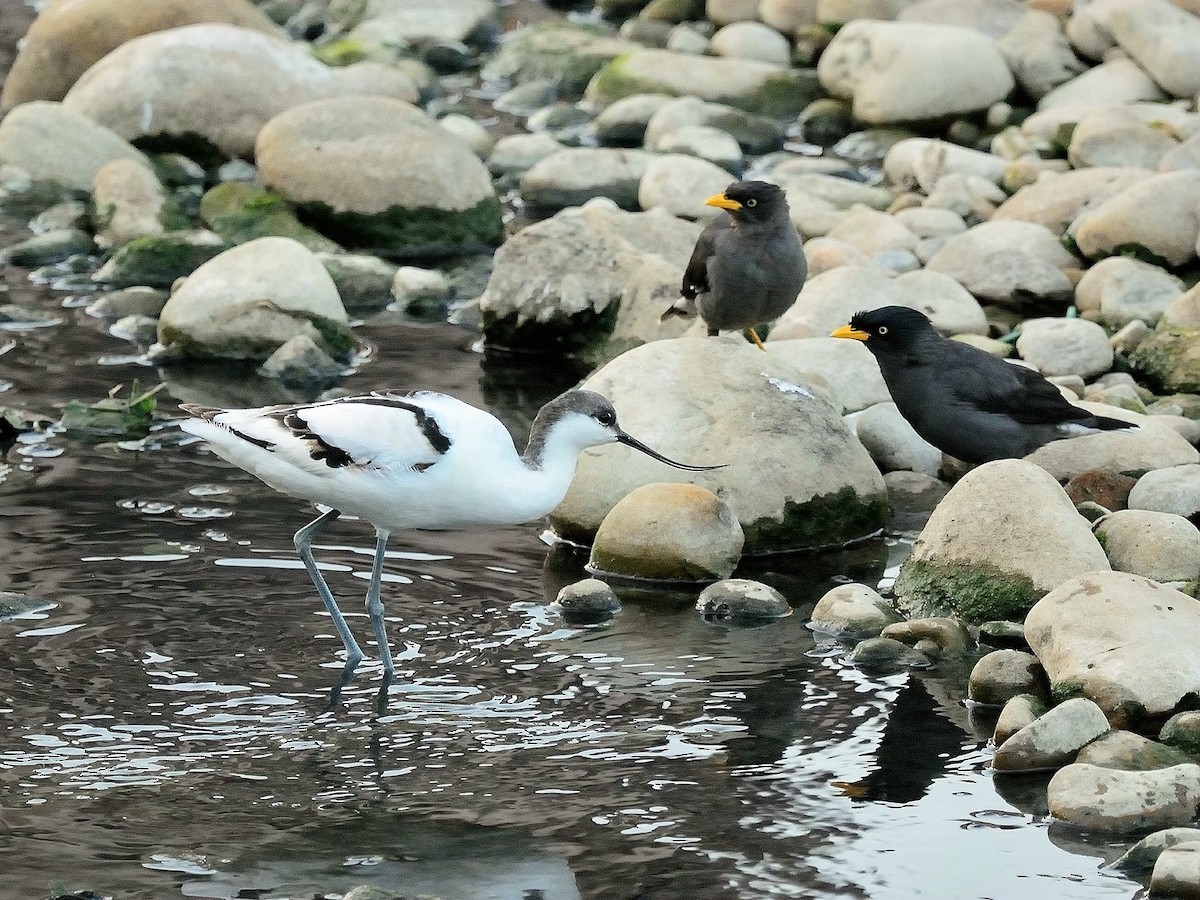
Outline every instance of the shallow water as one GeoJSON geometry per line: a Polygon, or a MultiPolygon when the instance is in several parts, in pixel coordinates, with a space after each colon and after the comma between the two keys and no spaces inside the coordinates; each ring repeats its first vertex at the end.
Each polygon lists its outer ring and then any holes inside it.
{"type": "MultiPolygon", "coordinates": [[[[409,533],[394,539],[384,591],[399,677],[387,688],[369,662],[339,691],[338,640],[291,546],[290,534],[313,514],[215,458],[168,425],[137,450],[54,437],[11,447],[0,461],[0,590],[24,591],[55,604],[46,612],[0,625],[0,897],[33,898],[64,887],[138,898],[324,897],[366,882],[404,894],[447,898],[1068,898],[1131,897],[1140,886],[1100,870],[1125,844],[1049,826],[1044,814],[1044,780],[997,782],[986,768],[991,721],[974,722],[961,702],[968,664],[878,678],[850,666],[843,645],[817,640],[804,624],[811,602],[846,576],[877,583],[903,554],[903,542],[879,539],[842,554],[762,560],[743,573],[779,586],[799,612],[786,620],[753,630],[706,622],[691,607],[694,595],[641,593],[609,624],[572,627],[547,607],[561,585],[584,575],[579,556],[539,541],[538,525],[460,534],[409,533]]],[[[56,315],[62,324],[0,335],[0,402],[55,416],[69,398],[99,399],[116,383],[168,381],[163,409],[180,400],[259,403],[276,398],[263,383],[225,372],[150,369],[132,361],[131,347],[73,305],[75,294],[28,285],[23,271],[7,269],[0,296],[56,315]]],[[[491,408],[521,437],[537,407],[577,377],[557,362],[484,356],[470,349],[475,336],[447,324],[421,325],[384,312],[358,329],[375,347],[372,359],[344,383],[351,390],[434,387],[491,408]]],[[[317,554],[361,641],[370,633],[361,608],[373,537],[361,523],[342,522],[328,532],[317,554]]]]}

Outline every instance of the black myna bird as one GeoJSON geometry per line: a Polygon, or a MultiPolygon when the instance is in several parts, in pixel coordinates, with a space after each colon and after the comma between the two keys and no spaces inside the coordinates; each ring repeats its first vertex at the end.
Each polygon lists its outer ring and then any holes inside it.
{"type": "Polygon", "coordinates": [[[791,220],[784,192],[776,185],[760,181],[740,181],[732,184],[723,192],[704,201],[725,211],[703,229],[688,263],[681,288],[682,299],[662,313],[662,320],[672,315],[693,315],[693,306],[706,323],[710,337],[724,330],[744,330],[760,349],[765,349],[753,326],[779,318],[795,301],[807,276],[807,265],[798,232],[791,220]]]}
{"type": "Polygon", "coordinates": [[[1067,401],[1053,384],[1035,371],[1003,361],[978,348],[942,337],[923,313],[907,307],[889,306],[855,314],[849,324],[833,332],[831,336],[862,341],[878,362],[887,387],[900,413],[923,439],[941,451],[966,463],[980,463],[999,459],[1023,457],[1049,442],[1086,433],[1134,428],[1131,423],[1092,413],[1067,401]]]}

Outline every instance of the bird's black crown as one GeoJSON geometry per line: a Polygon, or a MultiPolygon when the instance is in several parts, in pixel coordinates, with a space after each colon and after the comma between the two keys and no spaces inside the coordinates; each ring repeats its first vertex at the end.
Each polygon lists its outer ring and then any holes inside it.
{"type": "Polygon", "coordinates": [[[896,344],[903,344],[919,336],[932,331],[932,324],[926,315],[915,309],[902,306],[887,306],[872,310],[858,312],[850,319],[850,327],[869,336],[868,342],[896,344]]]}
{"type": "Polygon", "coordinates": [[[735,182],[723,192],[726,198],[739,204],[741,208],[732,214],[737,218],[752,220],[767,220],[774,216],[780,208],[787,209],[784,191],[776,185],[768,182],[751,180],[735,182]]]}

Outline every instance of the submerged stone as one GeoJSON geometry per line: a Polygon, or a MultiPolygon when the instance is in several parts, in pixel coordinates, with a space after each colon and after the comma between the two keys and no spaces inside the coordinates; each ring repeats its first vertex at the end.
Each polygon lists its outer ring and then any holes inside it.
{"type": "Polygon", "coordinates": [[[751,623],[769,621],[791,615],[792,609],[783,596],[774,588],[756,581],[745,579],[726,579],[708,586],[701,592],[695,607],[706,619],[728,620],[737,623],[751,623]]]}
{"type": "Polygon", "coordinates": [[[135,239],[124,246],[92,277],[95,281],[117,286],[142,286],[170,288],[178,278],[188,275],[223,251],[227,247],[221,238],[208,230],[173,232],[135,239]]]}
{"type": "Polygon", "coordinates": [[[616,594],[608,584],[598,579],[588,578],[563,587],[558,594],[556,600],[562,611],[564,618],[571,620],[585,622],[603,621],[621,610],[621,603],[616,594]]]}

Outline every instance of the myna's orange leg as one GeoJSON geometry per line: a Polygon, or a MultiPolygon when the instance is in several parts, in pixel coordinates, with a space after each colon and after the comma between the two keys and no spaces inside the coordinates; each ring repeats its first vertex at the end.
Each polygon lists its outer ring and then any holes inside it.
{"type": "Polygon", "coordinates": [[[755,329],[751,326],[745,330],[744,334],[748,338],[761,350],[765,351],[766,349],[763,343],[759,337],[755,329]]]}

